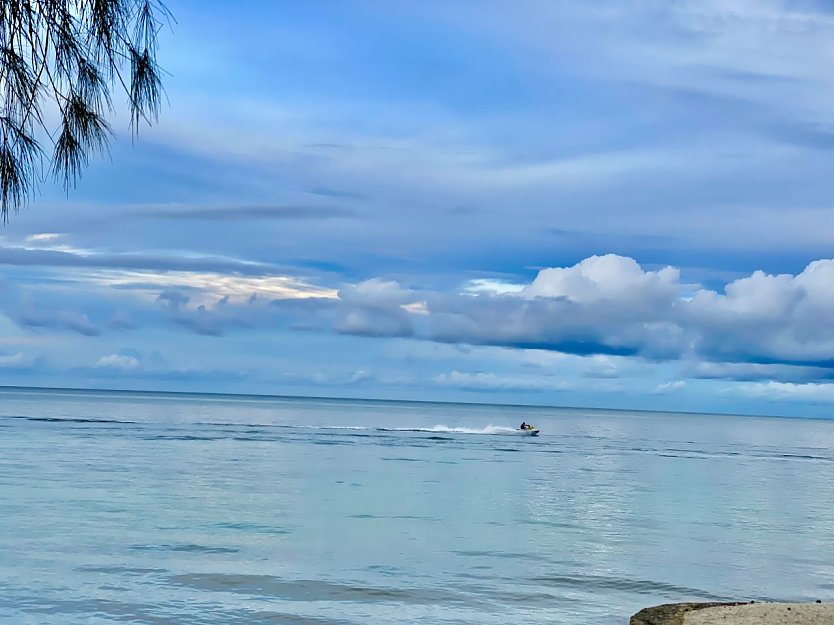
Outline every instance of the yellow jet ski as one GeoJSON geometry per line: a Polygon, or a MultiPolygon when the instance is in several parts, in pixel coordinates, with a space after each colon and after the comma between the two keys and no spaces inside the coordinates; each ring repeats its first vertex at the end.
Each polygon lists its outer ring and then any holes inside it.
{"type": "Polygon", "coordinates": [[[519,429],[524,435],[533,436],[538,436],[540,432],[539,428],[530,424],[522,423],[519,429]]]}

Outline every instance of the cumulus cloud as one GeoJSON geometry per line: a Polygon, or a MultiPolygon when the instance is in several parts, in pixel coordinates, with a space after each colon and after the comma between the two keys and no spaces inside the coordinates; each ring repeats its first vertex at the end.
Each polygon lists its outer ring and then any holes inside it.
{"type": "Polygon", "coordinates": [[[541,270],[531,284],[521,291],[521,295],[529,299],[540,297],[545,298],[563,298],[576,303],[588,303],[604,301],[617,301],[621,307],[629,306],[641,309],[667,305],[677,297],[680,289],[680,272],[670,266],[657,271],[644,271],[634,259],[611,254],[603,256],[591,256],[571,267],[548,268],[541,270]]]}
{"type": "Polygon", "coordinates": [[[384,280],[380,278],[373,278],[355,285],[346,287],[339,291],[339,298],[348,304],[355,304],[367,308],[376,308],[384,310],[399,307],[413,303],[420,298],[415,291],[402,288],[398,282],[391,280],[384,280]]]}
{"type": "Polygon", "coordinates": [[[353,288],[339,291],[345,309],[341,332],[373,336],[415,336],[441,342],[462,343],[545,349],[577,354],[644,355],[663,358],[682,351],[683,331],[675,322],[673,310],[683,289],[677,270],[644,271],[633,259],[609,255],[589,258],[572,267],[543,269],[530,285],[516,291],[444,293],[409,290],[395,282],[367,281],[353,288]],[[413,305],[419,302],[420,319],[412,313],[413,305]]]}
{"type": "Polygon", "coordinates": [[[90,320],[86,314],[75,310],[61,309],[55,309],[45,306],[37,305],[31,298],[25,297],[19,303],[16,312],[13,316],[16,322],[22,327],[35,328],[53,328],[69,330],[87,336],[98,336],[102,332],[90,320]]]}
{"type": "Polygon", "coordinates": [[[337,327],[338,331],[347,334],[382,337],[383,336],[410,336],[414,334],[414,314],[423,314],[419,293],[402,287],[395,281],[387,281],[377,277],[352,286],[348,286],[339,291],[339,299],[344,305],[344,313],[337,327]]]}
{"type": "Polygon", "coordinates": [[[769,275],[758,270],[748,277],[727,284],[723,293],[701,289],[682,309],[682,323],[693,327],[697,332],[695,351],[709,359],[764,363],[783,363],[834,367],[834,259],[813,261],[798,275],[769,275]]]}
{"type": "Polygon", "coordinates": [[[336,301],[329,298],[279,298],[271,300],[253,294],[248,297],[233,299],[228,295],[209,303],[195,305],[191,296],[185,296],[179,292],[166,291],[157,298],[157,302],[164,304],[163,309],[175,324],[196,334],[207,336],[220,337],[235,329],[272,329],[283,326],[298,330],[323,330],[332,326],[332,321],[326,322],[325,318],[329,316],[336,301]]]}
{"type": "MultiPolygon", "coordinates": [[[[369,336],[408,336],[442,342],[533,348],[583,355],[638,356],[655,360],[680,360],[688,362],[803,366],[805,375],[823,374],[834,367],[834,260],[814,260],[798,275],[770,275],[760,271],[727,284],[722,293],[682,282],[677,268],[646,270],[633,259],[615,255],[593,256],[570,267],[543,268],[531,283],[515,290],[465,290],[455,293],[410,290],[393,281],[370,280],[340,292],[343,314],[339,332],[369,336]],[[421,301],[420,316],[411,313],[411,306],[421,301]]],[[[707,366],[700,377],[711,377],[707,366]]],[[[721,370],[713,368],[712,375],[721,376],[721,370]]],[[[734,375],[743,375],[737,366],[734,375]]]]}
{"type": "Polygon", "coordinates": [[[156,301],[162,303],[163,303],[173,310],[177,310],[188,303],[191,298],[187,295],[176,289],[165,289],[157,296],[156,301]]]}
{"type": "Polygon", "coordinates": [[[224,315],[216,308],[212,311],[204,305],[200,305],[196,309],[185,312],[175,318],[175,322],[197,334],[208,336],[222,336],[225,332],[227,324],[231,322],[240,325],[243,323],[241,319],[224,315]]]}

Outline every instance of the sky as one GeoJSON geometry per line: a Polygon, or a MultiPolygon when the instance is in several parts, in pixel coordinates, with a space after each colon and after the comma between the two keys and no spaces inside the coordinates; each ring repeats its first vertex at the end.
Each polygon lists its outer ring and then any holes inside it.
{"type": "Polygon", "coordinates": [[[108,158],[96,158],[70,193],[50,183],[0,231],[0,385],[10,385],[385,398],[834,417],[834,4],[828,2],[752,0],[649,1],[469,0],[311,2],[250,0],[230,11],[228,2],[169,0],[176,21],[162,31],[159,54],[168,98],[159,123],[132,140],[124,107],[111,120],[117,135],[108,158]]]}

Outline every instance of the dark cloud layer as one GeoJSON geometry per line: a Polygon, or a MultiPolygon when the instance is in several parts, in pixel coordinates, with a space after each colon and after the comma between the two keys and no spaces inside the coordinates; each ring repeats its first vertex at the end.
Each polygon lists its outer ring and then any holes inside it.
{"type": "Polygon", "coordinates": [[[210,207],[180,207],[152,208],[136,211],[132,216],[151,219],[200,221],[239,221],[262,220],[305,220],[342,219],[351,218],[356,216],[355,212],[350,209],[339,207],[305,206],[239,206],[235,207],[214,208],[210,207]]]}
{"type": "Polygon", "coordinates": [[[19,247],[0,247],[0,265],[23,266],[56,267],[67,268],[71,267],[161,271],[224,272],[248,275],[264,275],[274,272],[275,268],[265,265],[212,257],[187,257],[170,255],[136,254],[84,253],[46,249],[35,249],[19,247]]]}

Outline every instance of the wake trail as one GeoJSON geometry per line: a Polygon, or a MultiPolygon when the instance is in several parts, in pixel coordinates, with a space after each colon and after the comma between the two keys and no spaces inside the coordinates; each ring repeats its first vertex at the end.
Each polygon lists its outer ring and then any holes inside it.
{"type": "Polygon", "coordinates": [[[429,427],[409,427],[387,428],[377,428],[381,431],[402,432],[416,432],[439,433],[485,435],[508,434],[515,434],[520,432],[518,429],[504,426],[497,426],[491,425],[481,428],[453,427],[442,425],[436,425],[429,427]]]}
{"type": "Polygon", "coordinates": [[[421,433],[434,433],[481,435],[500,435],[521,434],[520,429],[504,426],[489,425],[479,428],[449,426],[442,424],[422,427],[418,426],[387,427],[375,426],[341,425],[309,424],[254,424],[204,422],[200,425],[210,425],[217,426],[277,428],[293,430],[344,431],[384,432],[421,433]]]}

